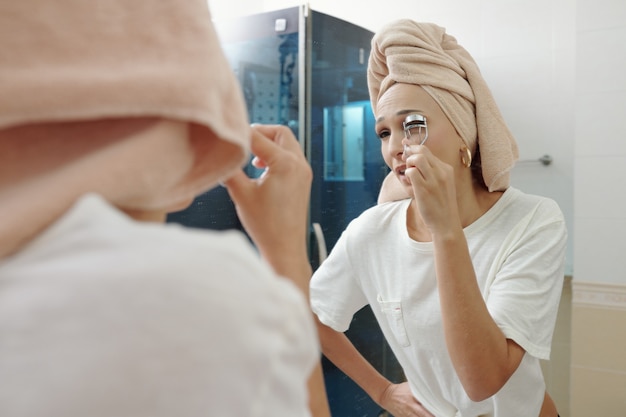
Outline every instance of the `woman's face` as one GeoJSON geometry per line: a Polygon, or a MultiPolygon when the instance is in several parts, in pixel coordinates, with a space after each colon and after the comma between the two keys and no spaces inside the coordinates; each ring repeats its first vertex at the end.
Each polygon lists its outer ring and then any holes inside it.
{"type": "Polygon", "coordinates": [[[388,166],[405,186],[410,187],[410,183],[404,175],[406,165],[403,157],[404,143],[407,143],[403,126],[403,122],[409,114],[418,114],[425,117],[428,129],[428,138],[424,144],[437,157],[442,161],[452,166],[458,174],[463,168],[459,152],[464,143],[437,103],[433,99],[422,87],[416,85],[398,83],[389,88],[378,101],[375,127],[377,135],[381,141],[381,150],[383,158],[388,166]]]}

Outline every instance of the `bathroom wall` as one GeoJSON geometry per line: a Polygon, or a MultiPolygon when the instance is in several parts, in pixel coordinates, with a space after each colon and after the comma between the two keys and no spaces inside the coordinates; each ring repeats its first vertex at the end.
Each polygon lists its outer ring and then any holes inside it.
{"type": "MultiPolygon", "coordinates": [[[[311,8],[349,21],[374,31],[393,19],[404,17],[437,23],[445,27],[476,59],[519,143],[521,161],[512,173],[512,185],[528,192],[549,196],[557,201],[565,214],[570,235],[566,263],[566,281],[553,344],[552,359],[543,366],[549,389],[556,401],[562,417],[624,417],[626,413],[626,281],[624,254],[626,250],[626,140],[622,123],[626,115],[626,0],[388,0],[384,2],[368,2],[353,0],[313,0],[308,2],[311,8]],[[537,161],[542,155],[549,155],[554,161],[546,167],[537,161]]],[[[208,0],[216,19],[295,6],[302,3],[291,0],[208,0]]]]}
{"type": "Polygon", "coordinates": [[[572,319],[571,402],[572,417],[602,416],[607,417],[622,417],[626,415],[626,266],[624,237],[626,233],[626,146],[623,123],[626,113],[626,5],[623,0],[577,0],[576,104],[575,119],[575,173],[574,177],[575,207],[574,230],[575,238],[572,319]]]}

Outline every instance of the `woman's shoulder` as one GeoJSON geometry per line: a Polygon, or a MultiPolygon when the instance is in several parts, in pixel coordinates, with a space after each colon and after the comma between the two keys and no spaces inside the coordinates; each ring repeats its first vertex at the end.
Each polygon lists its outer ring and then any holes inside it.
{"type": "Polygon", "coordinates": [[[411,199],[404,199],[377,204],[365,210],[358,216],[349,223],[347,229],[350,233],[354,233],[358,231],[369,233],[378,233],[382,230],[388,230],[391,225],[402,221],[406,216],[406,211],[411,199]]]}
{"type": "Polygon", "coordinates": [[[524,214],[530,214],[535,216],[563,218],[563,214],[561,208],[555,200],[549,197],[535,194],[526,193],[516,188],[509,187],[503,196],[504,201],[503,202],[508,208],[524,214]]]}
{"type": "Polygon", "coordinates": [[[42,279],[44,274],[36,272],[45,270],[48,277],[78,284],[83,280],[91,280],[91,285],[105,287],[109,286],[121,288],[132,282],[136,285],[147,285],[154,289],[173,290],[177,287],[194,286],[214,286],[216,291],[228,291],[232,288],[258,288],[281,286],[283,280],[276,277],[269,266],[264,262],[242,233],[235,231],[213,231],[189,228],[176,224],[146,223],[134,221],[98,196],[89,195],[81,199],[61,218],[15,255],[3,261],[0,265],[6,277],[10,273],[42,279]]]}
{"type": "Polygon", "coordinates": [[[0,275],[5,286],[3,294],[4,298],[22,297],[23,303],[16,307],[15,314],[27,317],[37,308],[44,306],[52,311],[70,312],[80,315],[80,311],[103,312],[114,303],[121,313],[136,314],[136,305],[143,303],[145,315],[156,313],[165,306],[195,311],[199,316],[216,317],[229,322],[235,316],[255,324],[262,320],[280,325],[287,313],[304,329],[311,329],[305,297],[292,282],[276,275],[240,232],[219,232],[188,228],[174,224],[145,224],[134,221],[99,199],[82,201],[54,225],[16,255],[5,259],[0,264],[0,275]]]}
{"type": "Polygon", "coordinates": [[[544,196],[526,193],[510,186],[492,207],[479,219],[465,230],[469,233],[480,233],[486,230],[500,234],[507,234],[512,230],[522,228],[527,231],[540,229],[548,225],[554,225],[561,229],[565,229],[565,222],[563,214],[555,200],[544,196]]]}

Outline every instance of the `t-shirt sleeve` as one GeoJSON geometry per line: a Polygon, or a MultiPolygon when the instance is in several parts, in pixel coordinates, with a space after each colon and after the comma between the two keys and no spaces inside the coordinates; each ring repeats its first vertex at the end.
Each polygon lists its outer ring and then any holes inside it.
{"type": "Polygon", "coordinates": [[[492,316],[507,338],[514,340],[530,354],[540,359],[549,359],[552,339],[564,278],[564,263],[567,235],[565,223],[561,212],[556,203],[549,200],[539,206],[530,216],[528,220],[520,224],[503,247],[502,264],[495,274],[495,278],[489,287],[486,299],[488,308],[492,316]]]}
{"type": "Polygon", "coordinates": [[[350,226],[342,234],[332,250],[329,256],[314,273],[310,283],[310,300],[312,309],[322,323],[341,333],[347,330],[354,314],[368,303],[358,282],[358,278],[352,263],[348,248],[350,239],[350,226]]]}

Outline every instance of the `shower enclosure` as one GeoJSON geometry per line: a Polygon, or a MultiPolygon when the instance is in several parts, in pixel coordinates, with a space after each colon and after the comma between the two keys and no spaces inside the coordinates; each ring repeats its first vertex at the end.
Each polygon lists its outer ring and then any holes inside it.
{"type": "MultiPolygon", "coordinates": [[[[283,124],[290,127],[300,141],[314,172],[310,208],[310,257],[313,268],[317,268],[349,222],[363,211],[376,203],[379,187],[388,170],[380,154],[380,143],[374,132],[374,121],[367,91],[366,68],[373,33],[343,20],[312,10],[306,5],[215,23],[227,57],[242,87],[251,123],[283,124]]],[[[225,189],[219,187],[198,197],[188,209],[170,215],[167,220],[188,226],[220,230],[241,228],[232,203],[225,189]]],[[[327,360],[322,359],[332,416],[337,417],[366,417],[381,415],[381,410],[362,390],[327,360]]],[[[347,335],[373,365],[392,380],[399,381],[403,378],[401,370],[383,338],[370,310],[367,306],[355,316],[347,335]]],[[[260,174],[249,164],[245,169],[251,177],[260,174]]]]}

